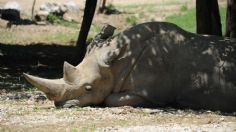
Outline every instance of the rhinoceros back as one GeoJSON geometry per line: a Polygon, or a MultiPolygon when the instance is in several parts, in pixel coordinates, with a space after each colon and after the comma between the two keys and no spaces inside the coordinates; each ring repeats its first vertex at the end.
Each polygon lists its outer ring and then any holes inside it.
{"type": "Polygon", "coordinates": [[[167,23],[152,22],[138,25],[123,32],[117,38],[117,46],[123,48],[122,52],[114,65],[114,70],[116,81],[114,92],[119,92],[128,91],[143,97],[157,106],[161,105],[176,104],[181,106],[186,105],[187,107],[202,108],[210,106],[214,109],[231,106],[229,109],[236,109],[236,80],[235,57],[235,43],[227,42],[221,38],[213,37],[205,37],[186,32],[173,24],[167,23]],[[228,57],[224,57],[225,54],[228,57]],[[218,100],[220,104],[217,103],[218,100]]]}
{"type": "Polygon", "coordinates": [[[171,62],[173,58],[175,51],[177,50],[180,43],[185,40],[185,32],[173,24],[167,23],[163,23],[151,22],[138,25],[123,32],[117,37],[117,43],[118,47],[122,47],[124,49],[114,65],[114,72],[117,84],[115,86],[114,92],[130,91],[140,95],[144,97],[148,100],[157,104],[162,104],[174,101],[174,95],[172,95],[173,88],[172,79],[171,62]]]}

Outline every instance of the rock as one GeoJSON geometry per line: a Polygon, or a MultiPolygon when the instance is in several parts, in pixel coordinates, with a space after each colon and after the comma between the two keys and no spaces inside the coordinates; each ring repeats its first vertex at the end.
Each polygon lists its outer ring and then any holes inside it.
{"type": "Polygon", "coordinates": [[[63,15],[63,19],[70,22],[74,21],[75,22],[79,23],[81,19],[78,15],[78,13],[68,11],[63,15]]]}
{"type": "Polygon", "coordinates": [[[72,22],[73,20],[73,19],[69,13],[65,13],[63,16],[63,19],[69,22],[72,22]]]}
{"type": "Polygon", "coordinates": [[[62,12],[66,13],[68,10],[69,9],[65,6],[64,5],[60,6],[61,13],[62,12]]]}
{"type": "Polygon", "coordinates": [[[223,121],[225,120],[224,117],[222,117],[218,120],[223,121]]]}
{"type": "Polygon", "coordinates": [[[75,4],[77,3],[73,0],[69,0],[64,4],[64,8],[65,6],[69,12],[78,12],[79,10],[80,9],[78,4],[75,4]]]}
{"type": "MultiPolygon", "coordinates": [[[[40,6],[40,10],[36,13],[35,17],[36,21],[46,21],[49,14],[52,14],[57,16],[64,17],[63,15],[67,12],[68,8],[67,10],[67,7],[59,3],[48,3],[44,4],[40,6]]],[[[69,21],[69,18],[68,19],[69,21]]]]}
{"type": "Polygon", "coordinates": [[[12,9],[20,11],[21,10],[21,6],[18,2],[14,1],[9,1],[11,2],[7,2],[4,6],[4,9],[12,9]]]}
{"type": "Polygon", "coordinates": [[[74,0],[70,0],[63,4],[52,2],[54,3],[51,3],[49,2],[42,5],[41,5],[39,10],[38,13],[36,13],[35,17],[37,21],[46,21],[49,14],[51,14],[62,17],[65,20],[70,22],[73,21],[77,21],[73,18],[76,18],[77,14],[79,10],[79,6],[76,4],[74,0]],[[76,15],[73,14],[77,13],[76,14],[76,15]]]}
{"type": "Polygon", "coordinates": [[[115,108],[117,109],[111,109],[113,115],[114,114],[119,114],[123,113],[124,110],[119,108],[115,108]]]}
{"type": "Polygon", "coordinates": [[[40,10],[40,12],[39,10],[35,16],[35,20],[38,21],[46,21],[48,16],[48,15],[51,13],[45,10],[43,11],[44,10],[40,10]]]}
{"type": "Polygon", "coordinates": [[[36,24],[39,25],[46,25],[49,24],[45,21],[37,21],[36,24]]]}
{"type": "Polygon", "coordinates": [[[20,21],[21,20],[20,15],[20,11],[15,9],[0,9],[0,14],[2,15],[0,15],[2,19],[10,21],[20,21]]]}
{"type": "MultiPolygon", "coordinates": [[[[1,19],[0,20],[0,28],[7,28],[8,26],[8,21],[1,19]]],[[[0,53],[1,55],[1,51],[0,53]]]]}
{"type": "Polygon", "coordinates": [[[11,2],[7,2],[4,6],[3,9],[0,9],[0,15],[2,19],[10,21],[19,21],[21,20],[20,15],[20,13],[21,7],[19,3],[15,1],[9,1],[11,2]]]}
{"type": "Polygon", "coordinates": [[[46,11],[52,14],[60,16],[64,16],[63,15],[67,10],[67,8],[62,5],[58,3],[47,3],[45,4],[40,7],[40,11],[46,11]]]}

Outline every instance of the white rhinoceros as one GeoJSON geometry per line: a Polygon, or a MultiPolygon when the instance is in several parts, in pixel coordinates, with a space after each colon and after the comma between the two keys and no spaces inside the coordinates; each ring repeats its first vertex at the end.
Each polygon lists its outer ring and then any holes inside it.
{"type": "Polygon", "coordinates": [[[123,106],[125,105],[143,107],[151,107],[174,106],[183,108],[206,109],[228,111],[236,111],[236,54],[235,49],[236,43],[229,40],[225,40],[221,38],[210,36],[202,36],[187,32],[173,24],[162,22],[149,22],[137,25],[124,31],[112,38],[98,44],[89,45],[86,55],[82,62],[75,67],[65,62],[64,65],[64,74],[63,78],[54,80],[44,79],[25,74],[27,80],[46,94],[48,98],[54,101],[56,106],[66,107],[77,106],[99,105],[103,104],[107,106],[123,106]]]}

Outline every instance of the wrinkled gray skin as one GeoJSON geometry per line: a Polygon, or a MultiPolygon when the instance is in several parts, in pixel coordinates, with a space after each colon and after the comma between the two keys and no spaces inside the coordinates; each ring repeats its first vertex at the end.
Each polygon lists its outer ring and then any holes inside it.
{"type": "Polygon", "coordinates": [[[64,74],[63,78],[56,80],[49,80],[40,78],[25,74],[26,79],[32,84],[37,87],[46,94],[48,98],[54,101],[56,106],[63,107],[97,105],[104,104],[107,106],[125,106],[123,105],[146,107],[175,106],[184,108],[205,109],[228,111],[236,111],[236,54],[235,49],[236,43],[211,36],[202,36],[190,33],[183,30],[171,23],[157,22],[150,22],[137,25],[128,29],[111,39],[109,39],[105,42],[97,45],[90,45],[83,61],[75,67],[65,62],[64,65],[64,74]]]}

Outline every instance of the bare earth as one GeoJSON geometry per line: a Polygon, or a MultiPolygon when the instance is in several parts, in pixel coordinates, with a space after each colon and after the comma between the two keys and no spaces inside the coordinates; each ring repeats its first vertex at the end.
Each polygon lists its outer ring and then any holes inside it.
{"type": "Polygon", "coordinates": [[[187,109],[185,110],[181,110],[169,108],[158,108],[154,109],[144,108],[135,108],[127,106],[110,108],[104,107],[87,107],[81,108],[59,109],[55,108],[52,102],[46,99],[42,93],[37,91],[15,93],[6,93],[2,92],[0,96],[0,131],[13,131],[17,132],[22,131],[22,132],[29,131],[96,131],[141,131],[139,132],[148,131],[207,131],[224,131],[231,132],[236,131],[236,113],[225,113],[202,110],[195,111],[187,109]]]}
{"type": "MultiPolygon", "coordinates": [[[[24,92],[14,92],[6,93],[3,89],[0,93],[0,132],[9,131],[14,132],[37,131],[66,131],[70,132],[81,131],[121,131],[136,132],[165,131],[207,131],[220,132],[224,131],[229,132],[236,132],[236,113],[225,113],[202,110],[195,111],[186,109],[187,110],[181,110],[169,108],[158,108],[154,109],[142,108],[135,108],[126,106],[113,108],[101,107],[91,107],[64,109],[56,109],[51,101],[47,100],[42,93],[38,91],[24,92]]],[[[178,12],[183,4],[187,5],[188,9],[194,7],[194,0],[110,0],[107,2],[118,6],[121,11],[126,11],[128,14],[113,15],[107,16],[100,14],[95,16],[90,35],[92,37],[103,23],[108,23],[118,27],[119,31],[130,25],[126,23],[125,18],[132,15],[138,18],[137,22],[143,22],[153,20],[159,21],[164,19],[168,15],[178,12]]],[[[23,26],[15,26],[10,29],[4,29],[0,28],[0,33],[5,33],[5,36],[0,35],[0,42],[10,44],[19,44],[23,45],[42,42],[48,44],[52,43],[72,45],[79,31],[79,29],[57,25],[38,26],[36,25],[25,25],[23,26]],[[68,35],[68,37],[75,36],[74,38],[71,38],[71,43],[60,39],[60,34],[57,36],[54,34],[62,32],[68,35]]],[[[31,4],[33,0],[17,0],[25,8],[24,17],[31,17],[28,13],[31,9],[31,4]]],[[[43,3],[49,0],[37,0],[36,9],[43,3]]],[[[84,0],[76,0],[83,10],[84,0]]],[[[0,6],[2,6],[7,0],[0,0],[0,6]]],[[[77,19],[81,22],[82,14],[79,14],[77,19]]],[[[227,2],[224,0],[220,0],[220,3],[224,5],[227,2]]],[[[50,0],[53,1],[65,2],[68,0],[50,0]]]]}

